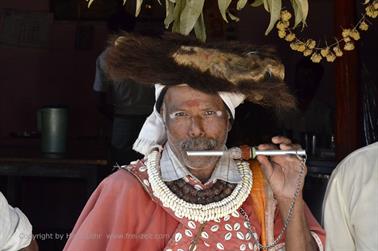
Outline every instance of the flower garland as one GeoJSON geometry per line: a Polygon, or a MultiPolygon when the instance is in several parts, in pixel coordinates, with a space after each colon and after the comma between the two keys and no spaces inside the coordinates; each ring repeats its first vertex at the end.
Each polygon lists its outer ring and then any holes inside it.
{"type": "Polygon", "coordinates": [[[292,15],[289,11],[285,10],[281,11],[280,19],[276,25],[278,31],[278,35],[280,38],[290,42],[290,46],[292,50],[300,52],[306,57],[311,56],[310,59],[315,63],[319,63],[324,57],[327,62],[333,62],[338,57],[340,57],[344,54],[339,43],[344,42],[343,50],[350,51],[355,49],[354,42],[360,39],[360,35],[359,31],[367,31],[370,23],[369,18],[375,19],[378,15],[378,0],[374,0],[371,4],[370,0],[366,0],[364,4],[366,5],[364,14],[353,28],[347,29],[343,29],[341,39],[336,39],[336,42],[329,45],[326,40],[326,47],[318,47],[314,39],[308,39],[305,41],[300,40],[289,26],[292,15]]]}
{"type": "Polygon", "coordinates": [[[238,169],[242,177],[242,181],[237,185],[230,195],[220,201],[210,203],[205,205],[199,204],[189,203],[179,197],[171,191],[165,183],[161,180],[158,166],[160,158],[160,154],[159,151],[153,151],[149,156],[146,164],[147,168],[149,182],[151,186],[154,195],[162,202],[163,206],[172,209],[176,216],[180,218],[184,217],[190,220],[201,222],[201,223],[213,220],[217,220],[238,210],[249,195],[252,188],[253,180],[252,171],[250,170],[248,162],[237,162],[238,169]]]}

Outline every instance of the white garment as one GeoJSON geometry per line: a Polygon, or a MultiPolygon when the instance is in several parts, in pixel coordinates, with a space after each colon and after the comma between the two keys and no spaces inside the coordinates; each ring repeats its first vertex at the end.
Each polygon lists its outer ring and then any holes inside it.
{"type": "Polygon", "coordinates": [[[32,226],[27,218],[18,208],[14,208],[9,205],[6,199],[0,191],[0,251],[14,251],[19,250],[29,245],[32,239],[32,226]]]}
{"type": "Polygon", "coordinates": [[[374,251],[378,250],[378,142],[360,149],[352,153],[341,162],[333,172],[327,188],[323,206],[324,215],[323,221],[327,235],[326,246],[326,251],[352,251],[356,250],[361,251],[374,251]]]}

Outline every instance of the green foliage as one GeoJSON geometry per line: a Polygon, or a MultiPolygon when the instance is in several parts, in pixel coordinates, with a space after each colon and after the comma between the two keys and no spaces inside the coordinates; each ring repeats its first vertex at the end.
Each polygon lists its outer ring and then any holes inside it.
{"type": "MultiPolygon", "coordinates": [[[[205,0],[165,0],[166,16],[164,24],[167,29],[171,26],[172,31],[187,35],[193,30],[197,38],[203,41],[206,41],[206,32],[204,20],[203,11],[205,0]]],[[[263,5],[265,9],[270,15],[270,21],[267,29],[265,33],[267,35],[274,27],[277,21],[279,20],[282,7],[282,0],[256,0],[248,6],[255,7],[259,7],[263,5]]],[[[233,21],[239,21],[239,18],[230,12],[230,8],[232,1],[236,1],[236,10],[239,11],[243,9],[247,6],[248,0],[217,0],[220,13],[225,22],[229,22],[228,17],[233,21]]],[[[308,0],[290,0],[290,2],[294,11],[295,19],[294,28],[301,23],[305,26],[309,7],[308,0]]],[[[143,5],[143,0],[135,0],[136,4],[135,16],[138,16],[143,5]]],[[[96,0],[86,0],[89,8],[96,0]]],[[[123,0],[125,5],[127,0],[123,0]]],[[[207,0],[211,2],[216,0],[207,0]]],[[[161,4],[159,0],[157,1],[161,4]]]]}

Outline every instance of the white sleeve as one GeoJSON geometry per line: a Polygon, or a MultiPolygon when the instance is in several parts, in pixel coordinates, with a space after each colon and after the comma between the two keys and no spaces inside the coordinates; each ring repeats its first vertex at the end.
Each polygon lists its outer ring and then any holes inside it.
{"type": "Polygon", "coordinates": [[[10,206],[5,198],[1,192],[0,193],[0,247],[0,251],[12,251],[19,250],[29,245],[32,239],[32,226],[27,218],[18,208],[14,208],[10,206]]]}
{"type": "Polygon", "coordinates": [[[378,164],[377,151],[372,151],[362,150],[343,161],[337,168],[332,175],[326,193],[324,203],[324,226],[327,233],[326,246],[326,250],[363,250],[369,251],[378,250],[378,198],[377,194],[378,190],[378,164]]]}

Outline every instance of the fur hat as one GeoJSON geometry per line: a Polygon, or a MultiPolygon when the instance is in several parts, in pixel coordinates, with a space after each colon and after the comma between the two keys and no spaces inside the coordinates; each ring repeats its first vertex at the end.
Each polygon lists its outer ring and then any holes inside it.
{"type": "Polygon", "coordinates": [[[257,104],[274,108],[278,110],[288,110],[295,107],[295,99],[289,92],[288,88],[284,82],[284,66],[274,54],[272,49],[265,47],[257,47],[249,44],[237,42],[223,42],[203,43],[186,36],[173,33],[166,33],[158,37],[148,37],[134,34],[124,33],[110,39],[105,59],[108,73],[112,79],[117,80],[131,79],[142,84],[152,84],[159,83],[165,85],[187,84],[193,88],[207,93],[232,92],[244,94],[247,100],[257,104]]]}

